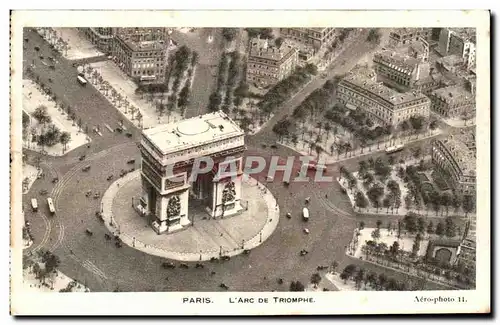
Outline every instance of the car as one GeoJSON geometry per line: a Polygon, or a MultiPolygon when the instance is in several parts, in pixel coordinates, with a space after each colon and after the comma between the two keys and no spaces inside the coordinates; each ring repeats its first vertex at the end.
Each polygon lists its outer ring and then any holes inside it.
{"type": "Polygon", "coordinates": [[[44,58],[41,54],[39,57],[42,61],[44,58]]]}
{"type": "Polygon", "coordinates": [[[86,230],[86,234],[90,236],[94,235],[93,234],[93,232],[91,230],[87,228],[86,230]]]}
{"type": "Polygon", "coordinates": [[[122,133],[123,131],[124,130],[120,127],[117,127],[116,129],[115,127],[115,131],[119,133],[122,133]]]}
{"type": "Polygon", "coordinates": [[[310,232],[308,228],[304,228],[303,230],[305,234],[309,234],[310,232]]]}
{"type": "Polygon", "coordinates": [[[200,263],[196,263],[195,268],[204,268],[204,265],[200,263]]]}
{"type": "Polygon", "coordinates": [[[24,38],[24,41],[27,42],[30,40],[28,38],[24,38]]]}
{"type": "Polygon", "coordinates": [[[189,267],[186,263],[182,263],[178,266],[181,268],[188,269],[189,267]]]}
{"type": "Polygon", "coordinates": [[[35,51],[40,51],[40,48],[37,46],[34,47],[35,51]]]}
{"type": "Polygon", "coordinates": [[[135,163],[135,159],[131,159],[127,161],[127,164],[134,164],[135,163]]]}
{"type": "Polygon", "coordinates": [[[226,255],[222,256],[221,255],[221,260],[226,261],[230,260],[230,256],[226,255]]]}
{"type": "Polygon", "coordinates": [[[171,262],[163,262],[162,265],[162,267],[166,269],[168,268],[172,269],[175,268],[175,264],[171,262]]]}
{"type": "Polygon", "coordinates": [[[287,218],[290,219],[291,219],[292,216],[290,212],[289,211],[286,215],[287,218]]]}
{"type": "Polygon", "coordinates": [[[82,155],[79,157],[79,161],[83,161],[86,157],[86,155],[82,155]]]}
{"type": "Polygon", "coordinates": [[[277,149],[277,145],[276,144],[272,144],[271,143],[270,148],[275,149],[277,149]]]}
{"type": "Polygon", "coordinates": [[[54,65],[50,65],[49,68],[53,70],[55,70],[55,66],[54,65]]]}
{"type": "Polygon", "coordinates": [[[91,166],[89,165],[88,165],[82,168],[83,173],[84,172],[86,172],[90,170],[91,166]]]}
{"type": "Polygon", "coordinates": [[[250,254],[251,250],[248,249],[244,249],[243,254],[248,255],[250,254]]]}
{"type": "Polygon", "coordinates": [[[128,132],[125,134],[128,138],[131,138],[132,137],[132,133],[128,132]]]}
{"type": "Polygon", "coordinates": [[[111,181],[113,179],[113,175],[109,175],[107,178],[107,181],[111,181]]]}

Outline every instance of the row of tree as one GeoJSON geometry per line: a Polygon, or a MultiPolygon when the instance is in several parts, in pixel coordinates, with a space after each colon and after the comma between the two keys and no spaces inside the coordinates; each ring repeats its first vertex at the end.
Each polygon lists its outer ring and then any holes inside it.
{"type": "Polygon", "coordinates": [[[257,106],[268,116],[279,107],[310,80],[313,75],[317,74],[317,68],[314,64],[309,64],[304,67],[297,67],[292,74],[273,86],[264,96],[257,106]]]}

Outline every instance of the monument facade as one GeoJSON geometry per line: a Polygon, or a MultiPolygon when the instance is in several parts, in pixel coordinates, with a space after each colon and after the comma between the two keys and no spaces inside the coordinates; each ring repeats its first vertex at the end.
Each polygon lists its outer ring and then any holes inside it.
{"type": "Polygon", "coordinates": [[[140,147],[141,153],[141,170],[142,192],[141,204],[144,212],[152,219],[151,225],[158,234],[166,232],[177,231],[190,225],[192,221],[189,217],[189,200],[195,200],[204,206],[210,218],[217,218],[237,214],[243,209],[241,205],[242,154],[246,148],[244,141],[244,131],[222,111],[218,111],[173,123],[158,126],[143,131],[140,147]],[[207,165],[212,165],[211,170],[198,174],[195,170],[199,167],[207,169],[207,165]],[[213,164],[206,163],[205,159],[210,160],[213,164]]]}

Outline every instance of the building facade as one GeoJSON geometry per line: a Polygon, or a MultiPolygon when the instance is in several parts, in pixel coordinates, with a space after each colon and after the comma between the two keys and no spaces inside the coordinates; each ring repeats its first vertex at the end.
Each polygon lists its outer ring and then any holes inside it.
{"type": "Polygon", "coordinates": [[[243,209],[241,203],[242,154],[245,150],[244,133],[227,115],[220,111],[169,124],[163,125],[143,131],[140,148],[142,158],[141,175],[143,191],[141,201],[142,208],[150,218],[152,227],[158,234],[180,230],[191,224],[188,208],[190,198],[205,206],[210,218],[217,218],[237,214],[243,209]],[[209,158],[213,163],[208,162],[205,158],[209,158]]]}
{"type": "Polygon", "coordinates": [[[422,58],[418,58],[412,57],[407,54],[403,54],[388,50],[384,50],[375,54],[373,58],[374,68],[377,73],[379,80],[403,92],[412,89],[417,81],[429,75],[430,70],[429,63],[425,62],[422,58]]]}
{"type": "Polygon", "coordinates": [[[138,83],[143,84],[156,84],[165,82],[165,71],[167,63],[167,51],[166,32],[164,28],[154,29],[151,33],[146,32],[141,29],[131,28],[125,28],[117,31],[112,48],[112,55],[116,63],[124,72],[138,83]]]}
{"type": "Polygon", "coordinates": [[[406,45],[414,41],[418,40],[423,39],[428,41],[432,39],[432,28],[394,28],[389,34],[389,44],[393,46],[397,46],[406,45]]]}
{"type": "Polygon", "coordinates": [[[446,175],[448,180],[451,182],[451,186],[460,193],[464,195],[475,195],[476,191],[476,163],[475,138],[473,133],[462,130],[460,134],[452,134],[443,140],[436,140],[432,142],[432,162],[442,173],[446,175]]]}
{"type": "Polygon", "coordinates": [[[442,56],[456,55],[463,59],[463,61],[469,69],[475,66],[476,54],[476,48],[475,44],[476,42],[475,29],[469,28],[442,28],[439,38],[438,51],[442,56]]]}
{"type": "Polygon", "coordinates": [[[413,116],[419,115],[429,117],[430,101],[425,95],[415,92],[400,93],[360,74],[352,73],[339,82],[337,92],[337,96],[340,102],[344,104],[350,109],[362,109],[376,122],[387,125],[396,125],[413,116]]]}
{"type": "Polygon", "coordinates": [[[84,28],[79,28],[91,42],[101,51],[105,53],[110,53],[112,48],[112,43],[114,39],[114,36],[116,28],[106,27],[88,27],[84,28]]]}
{"type": "Polygon", "coordinates": [[[271,45],[267,39],[256,38],[251,41],[251,45],[247,61],[247,69],[246,78],[248,83],[254,83],[258,86],[264,86],[273,85],[289,76],[298,64],[298,50],[285,41],[279,46],[272,44],[271,45]]]}
{"type": "Polygon", "coordinates": [[[473,115],[475,111],[475,97],[469,90],[464,87],[466,85],[454,85],[452,86],[436,89],[431,92],[429,96],[432,102],[431,109],[442,116],[447,118],[473,115]]]}
{"type": "Polygon", "coordinates": [[[318,51],[330,42],[334,41],[335,33],[335,28],[326,27],[324,28],[280,28],[280,35],[285,38],[313,47],[317,51],[318,51]]]}

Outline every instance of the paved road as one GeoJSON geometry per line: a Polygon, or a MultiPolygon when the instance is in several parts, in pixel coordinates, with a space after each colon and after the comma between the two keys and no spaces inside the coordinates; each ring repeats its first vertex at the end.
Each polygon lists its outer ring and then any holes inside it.
{"type": "MultiPolygon", "coordinates": [[[[25,38],[28,38],[28,42],[25,42],[24,59],[25,66],[34,63],[34,73],[39,76],[41,82],[50,87],[55,95],[57,101],[62,101],[67,106],[69,105],[75,113],[77,117],[82,119],[84,127],[86,125],[91,130],[98,126],[104,136],[110,135],[110,131],[105,126],[106,123],[113,129],[118,126],[119,121],[125,120],[125,125],[131,130],[135,129],[112,105],[106,98],[102,95],[89,83],[85,86],[81,86],[76,79],[77,72],[72,63],[53,51],[45,40],[37,33],[33,30],[29,29],[25,29],[25,38]],[[50,63],[48,56],[51,56],[56,59],[55,70],[49,69],[50,63]],[[39,52],[35,51],[34,46],[41,48],[39,52]]],[[[89,131],[89,135],[93,138],[98,137],[95,133],[89,131]]]]}

